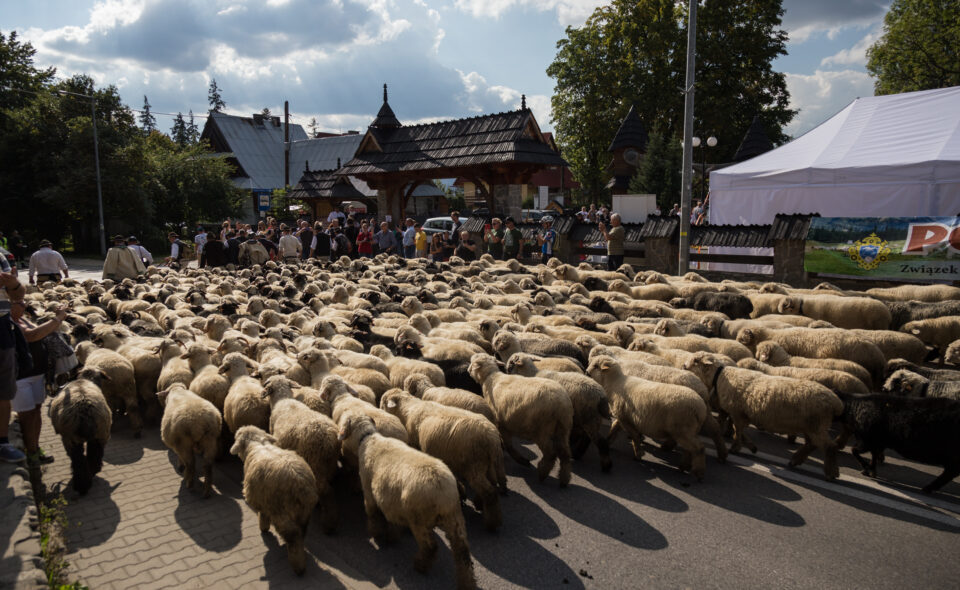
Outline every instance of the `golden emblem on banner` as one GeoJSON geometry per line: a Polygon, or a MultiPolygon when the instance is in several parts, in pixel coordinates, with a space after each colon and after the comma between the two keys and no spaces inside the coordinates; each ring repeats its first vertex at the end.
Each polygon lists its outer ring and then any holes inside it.
{"type": "Polygon", "coordinates": [[[859,267],[865,270],[871,270],[875,269],[883,262],[887,261],[890,251],[887,241],[882,239],[873,232],[867,237],[857,241],[847,249],[848,256],[852,261],[856,262],[859,267]]]}

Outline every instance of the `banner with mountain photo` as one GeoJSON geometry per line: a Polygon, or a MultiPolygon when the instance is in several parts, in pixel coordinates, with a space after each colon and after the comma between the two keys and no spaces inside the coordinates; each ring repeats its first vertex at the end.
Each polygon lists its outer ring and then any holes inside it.
{"type": "Polygon", "coordinates": [[[804,264],[806,272],[855,277],[868,277],[874,279],[916,280],[960,280],[960,217],[894,217],[874,218],[813,218],[807,236],[804,264]]]}

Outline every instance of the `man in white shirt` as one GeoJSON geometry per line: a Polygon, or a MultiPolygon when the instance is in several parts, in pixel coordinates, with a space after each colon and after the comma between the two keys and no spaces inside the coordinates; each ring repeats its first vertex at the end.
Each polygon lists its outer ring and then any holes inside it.
{"type": "Polygon", "coordinates": [[[198,232],[195,237],[194,240],[196,246],[196,250],[197,260],[199,261],[202,251],[203,247],[207,240],[207,233],[202,227],[198,227],[198,232]]]}
{"type": "Polygon", "coordinates": [[[150,252],[146,248],[139,244],[138,239],[134,236],[130,236],[127,240],[128,247],[138,256],[145,266],[153,265],[153,258],[150,252]]]}
{"type": "Polygon", "coordinates": [[[300,257],[302,250],[302,245],[299,239],[290,233],[290,228],[284,224],[281,227],[281,236],[278,243],[280,256],[283,261],[287,263],[295,263],[300,257]]]}
{"type": "Polygon", "coordinates": [[[409,259],[415,258],[415,239],[416,235],[415,222],[412,218],[406,218],[406,229],[402,235],[403,257],[409,259]]]}
{"type": "Polygon", "coordinates": [[[64,277],[69,277],[67,264],[60,253],[52,249],[52,243],[48,240],[42,240],[39,245],[39,248],[30,258],[28,275],[30,284],[47,281],[59,282],[61,279],[61,270],[64,277]]]}

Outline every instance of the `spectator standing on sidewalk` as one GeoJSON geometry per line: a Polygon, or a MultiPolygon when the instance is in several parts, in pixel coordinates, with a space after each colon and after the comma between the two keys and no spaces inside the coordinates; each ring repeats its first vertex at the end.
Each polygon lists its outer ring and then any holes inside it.
{"type": "Polygon", "coordinates": [[[504,231],[502,227],[502,221],[498,218],[492,218],[490,229],[485,232],[484,239],[487,245],[487,251],[495,260],[499,260],[503,259],[504,246],[503,242],[504,236],[504,231]]]}
{"type": "Polygon", "coordinates": [[[226,233],[225,245],[227,260],[227,266],[228,270],[235,270],[239,262],[239,256],[240,240],[237,239],[236,234],[232,229],[226,233]]]}
{"type": "Polygon", "coordinates": [[[301,259],[306,260],[310,257],[311,253],[310,251],[314,236],[314,233],[307,221],[301,221],[299,229],[296,234],[296,237],[300,240],[302,249],[301,250],[301,259]]]}
{"type": "Polygon", "coordinates": [[[506,228],[503,239],[503,259],[507,260],[514,258],[519,261],[522,255],[523,243],[524,242],[523,235],[520,229],[516,227],[514,218],[508,216],[505,220],[506,228]]]}
{"type": "Polygon", "coordinates": [[[406,218],[406,228],[403,233],[402,237],[403,253],[404,258],[411,259],[415,257],[416,245],[416,236],[415,221],[411,218],[406,218]]]}
{"type": "Polygon", "coordinates": [[[145,274],[146,269],[142,261],[135,251],[128,247],[122,235],[116,235],[113,239],[113,245],[108,251],[103,265],[102,278],[119,282],[126,278],[135,279],[145,274]]]}
{"type": "Polygon", "coordinates": [[[207,240],[207,233],[202,226],[198,226],[197,233],[194,238],[195,247],[198,263],[202,253],[203,247],[207,240]]]}
{"type": "Polygon", "coordinates": [[[46,377],[51,364],[50,352],[45,345],[44,339],[59,329],[67,314],[66,309],[59,305],[54,311],[56,317],[38,326],[23,316],[27,306],[22,298],[11,299],[11,308],[10,317],[21,331],[28,345],[33,365],[32,370],[18,376],[16,394],[11,403],[12,410],[18,413],[25,448],[29,465],[38,465],[53,462],[53,457],[47,456],[39,446],[39,441],[42,421],[41,412],[42,405],[46,397],[46,377]]]}
{"type": "Polygon", "coordinates": [[[554,248],[556,243],[556,232],[552,228],[553,219],[551,215],[546,215],[541,220],[541,224],[543,228],[543,232],[537,235],[537,239],[541,249],[541,263],[546,264],[553,255],[554,248]]]}
{"type": "Polygon", "coordinates": [[[389,228],[389,224],[386,222],[382,222],[380,226],[382,230],[373,235],[378,248],[377,253],[383,253],[390,254],[395,253],[398,245],[394,236],[394,234],[389,228]]]}
{"type": "Polygon", "coordinates": [[[415,254],[417,258],[426,258],[428,251],[427,234],[424,232],[420,223],[415,223],[414,227],[415,231],[415,254]]]}
{"type": "Polygon", "coordinates": [[[356,237],[356,245],[357,253],[359,257],[371,258],[373,255],[373,245],[374,239],[373,234],[367,222],[363,222],[356,237]]]}
{"type": "Polygon", "coordinates": [[[603,234],[607,242],[607,269],[613,271],[617,269],[623,264],[624,254],[624,245],[625,231],[621,223],[621,216],[617,213],[613,213],[610,217],[610,221],[611,227],[608,229],[604,223],[600,222],[598,228],[603,234]]]}
{"type": "Polygon", "coordinates": [[[199,263],[200,267],[223,267],[227,265],[229,260],[228,253],[228,246],[219,240],[215,233],[209,231],[199,263]]]}
{"type": "Polygon", "coordinates": [[[30,284],[37,282],[51,281],[59,283],[61,279],[61,271],[64,277],[69,277],[67,264],[60,253],[52,249],[52,243],[48,240],[44,239],[39,243],[39,248],[30,258],[28,275],[30,284]]]}
{"type": "Polygon", "coordinates": [[[0,273],[0,461],[15,463],[25,460],[25,454],[11,444],[8,438],[8,431],[11,413],[11,403],[17,393],[17,374],[18,370],[17,343],[26,344],[22,334],[11,316],[11,300],[22,301],[25,294],[25,288],[9,270],[5,260],[1,260],[0,267],[4,269],[0,273]]]}

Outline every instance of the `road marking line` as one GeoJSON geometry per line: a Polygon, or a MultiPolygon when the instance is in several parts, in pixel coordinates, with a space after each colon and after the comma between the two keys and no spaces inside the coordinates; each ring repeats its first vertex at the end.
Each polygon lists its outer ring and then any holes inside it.
{"type": "Polygon", "coordinates": [[[916,497],[912,494],[892,489],[870,481],[857,478],[846,478],[844,481],[878,490],[898,497],[900,499],[891,499],[848,486],[842,485],[806,475],[799,471],[812,471],[808,469],[798,470],[785,468],[787,463],[777,457],[758,452],[757,456],[775,464],[770,465],[733,454],[727,456],[727,461],[781,478],[841,494],[953,527],[960,528],[960,514],[956,514],[956,506],[931,498],[916,497]],[[951,512],[946,514],[933,508],[940,507],[951,512]],[[927,506],[917,506],[911,502],[919,502],[927,506]]]}

